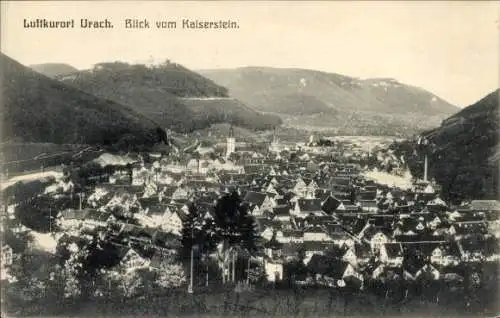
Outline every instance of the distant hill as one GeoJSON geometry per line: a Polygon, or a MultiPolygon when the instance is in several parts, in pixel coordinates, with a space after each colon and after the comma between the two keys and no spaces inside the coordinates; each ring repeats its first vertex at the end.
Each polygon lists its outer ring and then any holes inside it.
{"type": "MultiPolygon", "coordinates": [[[[437,128],[425,132],[421,135],[427,138],[431,145],[429,151],[429,175],[434,178],[443,187],[443,191],[446,197],[458,201],[464,199],[496,199],[498,194],[499,150],[499,99],[500,89],[488,95],[474,104],[467,107],[448,118],[437,128]]],[[[410,154],[416,150],[408,145],[398,148],[406,154],[413,173],[420,177],[423,169],[422,161],[423,151],[418,157],[410,154]]]]}
{"type": "MultiPolygon", "coordinates": [[[[291,127],[304,122],[311,127],[336,127],[345,123],[346,117],[353,116],[362,121],[351,123],[353,127],[362,126],[368,129],[367,133],[374,133],[387,116],[394,119],[395,126],[393,130],[406,133],[413,132],[417,129],[433,127],[459,109],[431,93],[419,88],[404,84],[392,79],[359,79],[338,74],[302,69],[285,69],[262,67],[244,67],[246,68],[211,70],[201,70],[200,73],[218,84],[228,88],[231,95],[252,107],[263,112],[280,114],[291,127]],[[312,116],[317,115],[318,121],[312,116]]],[[[346,128],[347,132],[354,129],[346,128]]]]}
{"type": "Polygon", "coordinates": [[[62,63],[42,63],[44,64],[40,64],[30,65],[29,67],[37,72],[49,77],[55,77],[57,76],[70,74],[78,71],[78,69],[70,65],[62,63]]]}
{"type": "Polygon", "coordinates": [[[229,97],[227,89],[200,75],[178,64],[167,61],[163,64],[154,66],[135,65],[119,62],[96,64],[93,69],[56,77],[61,81],[99,97],[114,101],[128,106],[153,120],[163,127],[182,132],[186,132],[207,127],[217,122],[228,122],[242,125],[247,128],[262,129],[281,124],[279,118],[263,115],[250,108],[233,98],[229,97]]]}
{"type": "Polygon", "coordinates": [[[101,99],[40,74],[22,65],[5,55],[0,53],[0,59],[3,71],[1,85],[3,101],[2,115],[3,119],[2,130],[2,141],[43,142],[62,144],[87,144],[113,146],[124,149],[134,146],[141,147],[150,145],[165,138],[165,132],[151,120],[139,114],[127,107],[112,101],[101,99]]]}

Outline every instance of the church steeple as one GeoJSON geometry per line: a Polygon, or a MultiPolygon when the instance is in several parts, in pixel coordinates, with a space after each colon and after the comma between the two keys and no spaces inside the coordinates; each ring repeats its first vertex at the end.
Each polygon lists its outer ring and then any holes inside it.
{"type": "Polygon", "coordinates": [[[228,158],[235,150],[235,142],[233,126],[231,125],[229,130],[229,134],[227,139],[226,150],[226,157],[228,158]]]}

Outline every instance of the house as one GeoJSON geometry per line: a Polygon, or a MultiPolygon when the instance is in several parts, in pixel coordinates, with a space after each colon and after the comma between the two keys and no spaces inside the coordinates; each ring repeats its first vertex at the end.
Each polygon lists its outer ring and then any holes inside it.
{"type": "Polygon", "coordinates": [[[329,215],[332,215],[337,209],[340,206],[341,202],[340,200],[329,194],[323,202],[321,207],[322,211],[329,215]]]}
{"type": "Polygon", "coordinates": [[[13,257],[13,251],[11,247],[9,245],[5,244],[1,246],[1,257],[0,261],[2,266],[1,265],[2,270],[6,267],[12,265],[13,257]]]}
{"type": "Polygon", "coordinates": [[[148,268],[150,264],[150,260],[146,257],[141,256],[141,254],[136,250],[132,248],[126,247],[119,248],[118,257],[120,260],[119,267],[126,271],[131,271],[142,268],[148,268]]]}
{"type": "Polygon", "coordinates": [[[290,212],[297,216],[305,217],[312,214],[320,216],[325,214],[322,210],[322,205],[320,200],[318,199],[298,199],[295,203],[293,208],[290,212]]]}
{"type": "Polygon", "coordinates": [[[355,267],[362,267],[367,266],[371,258],[372,253],[369,245],[363,244],[354,244],[344,254],[342,259],[355,267]]]}
{"type": "Polygon", "coordinates": [[[350,247],[354,245],[355,244],[355,240],[357,240],[354,236],[350,234],[338,223],[329,223],[324,225],[324,227],[328,236],[332,242],[336,245],[340,247],[344,247],[345,246],[350,247]]]}
{"type": "Polygon", "coordinates": [[[185,200],[189,198],[189,194],[190,194],[187,187],[183,185],[177,187],[171,196],[172,200],[185,200]]]}
{"type": "Polygon", "coordinates": [[[69,209],[61,211],[58,215],[58,223],[61,228],[66,230],[80,228],[83,224],[89,210],[85,209],[81,210],[69,209]]]}
{"type": "Polygon", "coordinates": [[[448,232],[455,240],[459,240],[473,236],[482,236],[486,234],[488,227],[487,222],[483,221],[467,221],[463,222],[457,222],[449,227],[448,232]]]}
{"type": "Polygon", "coordinates": [[[358,206],[353,204],[348,200],[342,200],[335,212],[338,213],[357,213],[362,212],[362,209],[358,206]]]}
{"type": "Polygon", "coordinates": [[[299,197],[303,198],[307,198],[309,199],[314,198],[314,194],[317,188],[318,188],[317,184],[313,179],[305,178],[298,178],[292,190],[293,193],[299,197]]]}
{"type": "Polygon", "coordinates": [[[282,249],[283,245],[274,239],[273,239],[264,245],[264,250],[265,256],[263,261],[264,269],[268,281],[273,282],[277,282],[283,280],[283,268],[282,249]]]}
{"type": "Polygon", "coordinates": [[[385,264],[389,267],[401,267],[403,262],[404,255],[403,254],[403,249],[401,243],[384,243],[380,248],[380,253],[379,258],[381,262],[385,264]]]}
{"type": "Polygon", "coordinates": [[[365,191],[360,191],[357,197],[358,200],[363,201],[375,201],[375,200],[377,196],[377,191],[369,190],[371,191],[363,190],[365,191]]]}
{"type": "Polygon", "coordinates": [[[121,227],[116,238],[123,244],[129,246],[133,245],[150,246],[153,241],[153,236],[155,231],[154,229],[140,226],[131,224],[121,224],[121,227]]]}
{"type": "Polygon", "coordinates": [[[304,264],[307,264],[311,259],[313,255],[324,255],[325,253],[331,245],[327,242],[321,241],[304,241],[303,247],[304,251],[304,261],[303,259],[304,264]]]}
{"type": "Polygon", "coordinates": [[[455,266],[459,265],[460,261],[460,251],[458,246],[456,242],[451,242],[447,243],[443,243],[436,247],[432,250],[430,258],[431,264],[433,264],[444,267],[455,266]]]}
{"type": "Polygon", "coordinates": [[[327,233],[325,228],[320,226],[309,226],[304,229],[303,236],[304,241],[332,241],[331,237],[327,233]]]}
{"type": "Polygon", "coordinates": [[[99,210],[88,210],[86,214],[85,218],[83,222],[83,226],[87,228],[94,229],[100,227],[105,228],[111,222],[115,221],[116,219],[111,213],[98,211],[99,210]]]}
{"type": "Polygon", "coordinates": [[[390,243],[390,234],[387,229],[375,226],[369,223],[368,222],[358,235],[358,238],[369,244],[373,252],[378,252],[384,243],[390,243]]]}
{"type": "Polygon", "coordinates": [[[273,228],[271,227],[266,227],[260,234],[261,237],[267,241],[271,240],[271,239],[274,235],[275,232],[273,228]]]}
{"type": "Polygon", "coordinates": [[[163,218],[164,222],[161,227],[165,230],[173,233],[180,234],[182,230],[183,226],[183,222],[186,218],[187,216],[186,212],[181,209],[175,208],[174,207],[176,206],[169,206],[168,210],[164,216],[163,218]]]}
{"type": "Polygon", "coordinates": [[[425,264],[422,268],[417,271],[415,275],[415,279],[430,278],[434,280],[438,280],[439,279],[441,275],[440,271],[430,264],[425,264]]]}
{"type": "Polygon", "coordinates": [[[167,204],[156,204],[147,208],[145,215],[150,219],[152,224],[154,224],[155,227],[159,227],[164,228],[166,227],[168,223],[168,219],[170,216],[171,212],[167,204]]]}
{"type": "Polygon", "coordinates": [[[329,274],[335,280],[337,287],[341,288],[346,287],[347,284],[356,286],[358,288],[362,286],[364,281],[363,275],[353,266],[351,264],[343,262],[337,262],[331,266],[335,269],[329,274]]]}
{"type": "Polygon", "coordinates": [[[132,185],[142,185],[149,181],[150,175],[150,173],[148,169],[143,165],[141,167],[137,167],[133,168],[132,173],[132,185]]]}
{"type": "Polygon", "coordinates": [[[379,208],[376,201],[374,200],[361,200],[359,201],[358,202],[359,206],[363,212],[375,213],[378,212],[379,208]]]}
{"type": "Polygon", "coordinates": [[[172,255],[169,255],[159,251],[156,251],[151,258],[149,264],[149,268],[159,270],[163,269],[165,265],[170,263],[171,261],[172,255]]]}
{"type": "Polygon", "coordinates": [[[280,205],[275,207],[274,206],[273,211],[274,219],[281,222],[285,222],[290,220],[290,207],[287,205],[280,205]]]}
{"type": "Polygon", "coordinates": [[[276,207],[276,203],[267,193],[252,191],[247,191],[243,199],[243,202],[248,204],[252,215],[257,216],[262,215],[266,212],[272,212],[273,208],[276,207]]]}
{"type": "Polygon", "coordinates": [[[152,243],[157,249],[161,250],[164,255],[169,255],[176,252],[181,246],[180,236],[176,235],[172,233],[160,230],[153,231],[152,239],[152,243]]]}
{"type": "Polygon", "coordinates": [[[484,239],[482,238],[472,237],[474,238],[465,239],[457,241],[457,245],[460,252],[461,258],[462,261],[468,263],[478,263],[484,261],[485,259],[484,239]]]}
{"type": "Polygon", "coordinates": [[[500,201],[496,200],[472,200],[470,203],[470,208],[472,211],[481,212],[491,212],[500,213],[500,201]]]}
{"type": "Polygon", "coordinates": [[[302,231],[298,230],[280,230],[276,231],[276,240],[280,243],[284,243],[282,244],[289,243],[303,243],[304,239],[304,236],[302,231]]]}

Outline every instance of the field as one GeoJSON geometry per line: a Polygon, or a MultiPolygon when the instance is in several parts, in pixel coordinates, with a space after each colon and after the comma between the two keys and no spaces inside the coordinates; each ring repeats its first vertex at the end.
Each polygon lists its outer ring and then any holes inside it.
{"type": "Polygon", "coordinates": [[[2,143],[0,146],[0,153],[2,154],[1,167],[0,171],[3,173],[7,172],[9,177],[19,175],[28,172],[39,171],[43,168],[57,166],[61,164],[66,164],[84,162],[92,159],[98,155],[101,151],[87,145],[65,144],[41,143],[2,143]]]}

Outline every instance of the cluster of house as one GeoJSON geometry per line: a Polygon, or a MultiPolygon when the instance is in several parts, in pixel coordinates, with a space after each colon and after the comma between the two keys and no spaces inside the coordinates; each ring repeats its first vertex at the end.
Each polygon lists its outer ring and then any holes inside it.
{"type": "MultiPolygon", "coordinates": [[[[181,161],[167,157],[151,163],[138,162],[133,165],[131,171],[126,169],[116,171],[94,187],[82,201],[80,208],[60,211],[57,217],[60,227],[67,233],[97,232],[120,247],[121,266],[127,269],[156,266],[168,260],[178,246],[184,220],[189,213],[189,206],[194,202],[206,218],[211,218],[215,204],[222,195],[237,191],[255,219],[256,231],[266,242],[255,259],[261,263],[269,281],[284,280],[284,264],[301,256],[305,265],[321,262],[333,247],[340,247],[343,254],[338,257],[338,264],[316,274],[333,280],[340,287],[350,278],[360,281],[367,277],[378,278],[394,270],[410,280],[429,273],[437,279],[445,277],[461,277],[461,264],[498,261],[498,232],[500,205],[498,201],[476,200],[457,207],[450,207],[439,196],[434,185],[428,182],[417,183],[411,190],[386,186],[362,177],[360,173],[362,169],[358,164],[348,163],[328,152],[315,151],[291,158],[289,151],[280,150],[275,140],[266,154],[248,151],[234,160],[235,149],[234,137],[229,137],[226,158],[201,155],[194,159],[181,161]]],[[[62,183],[58,188],[67,189],[62,183]]]]}
{"type": "Polygon", "coordinates": [[[348,172],[349,178],[345,180],[345,167],[337,165],[334,177],[329,179],[326,189],[321,177],[317,180],[300,177],[293,187],[285,189],[274,183],[280,177],[271,176],[260,192],[247,192],[244,199],[249,202],[256,217],[261,236],[269,241],[266,261],[266,271],[271,280],[283,279],[283,263],[297,258],[298,251],[302,250],[304,264],[333,261],[325,257],[334,246],[339,247],[343,254],[337,256],[341,261],[336,266],[337,270],[328,269],[318,274],[342,283],[349,278],[362,282],[365,277],[376,279],[384,276],[389,272],[397,273],[402,277],[413,280],[430,273],[436,279],[463,279],[465,265],[487,262],[495,262],[499,260],[498,237],[500,202],[493,200],[476,200],[458,207],[450,207],[441,199],[429,183],[417,183],[414,189],[404,190],[383,186],[356,176],[355,172],[348,172]],[[309,195],[312,190],[315,196],[309,195]]]}

